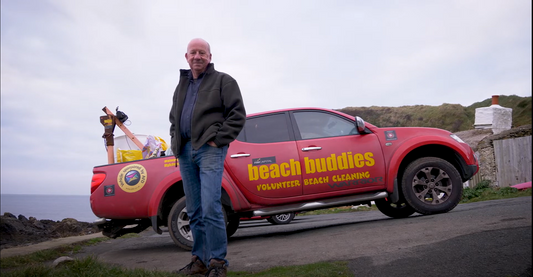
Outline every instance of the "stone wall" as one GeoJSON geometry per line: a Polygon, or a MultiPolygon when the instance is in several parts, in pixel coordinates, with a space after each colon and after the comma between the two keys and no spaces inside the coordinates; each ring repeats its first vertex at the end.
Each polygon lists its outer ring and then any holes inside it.
{"type": "MultiPolygon", "coordinates": [[[[497,175],[496,177],[497,171],[494,150],[494,141],[497,140],[515,138],[528,136],[532,136],[532,125],[526,125],[504,131],[494,135],[491,129],[476,129],[458,132],[455,134],[466,142],[474,151],[479,159],[480,169],[475,179],[480,180],[487,180],[491,182],[491,185],[498,185],[497,175]]],[[[473,186],[476,184],[471,182],[468,186],[473,186]]]]}
{"type": "Polygon", "coordinates": [[[483,180],[489,180],[492,185],[498,185],[498,181],[496,175],[497,171],[494,153],[494,141],[498,140],[530,136],[532,135],[532,125],[527,125],[507,130],[497,134],[487,136],[480,141],[477,145],[477,152],[479,156],[480,169],[478,174],[480,174],[483,180]]]}

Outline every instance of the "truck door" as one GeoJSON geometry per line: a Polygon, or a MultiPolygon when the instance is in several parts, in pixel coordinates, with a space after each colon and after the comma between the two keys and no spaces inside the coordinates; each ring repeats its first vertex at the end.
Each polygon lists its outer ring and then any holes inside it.
{"type": "Polygon", "coordinates": [[[329,192],[343,194],[345,190],[368,190],[381,189],[385,187],[385,164],[381,148],[378,140],[374,134],[358,134],[352,119],[330,112],[313,110],[315,111],[292,111],[292,120],[296,126],[295,131],[302,170],[303,195],[309,195],[329,192]]]}
{"type": "Polygon", "coordinates": [[[293,131],[287,111],[248,118],[244,127],[237,139],[230,144],[225,162],[228,171],[236,183],[244,194],[266,198],[278,198],[298,196],[302,195],[301,176],[301,169],[293,131]]]}

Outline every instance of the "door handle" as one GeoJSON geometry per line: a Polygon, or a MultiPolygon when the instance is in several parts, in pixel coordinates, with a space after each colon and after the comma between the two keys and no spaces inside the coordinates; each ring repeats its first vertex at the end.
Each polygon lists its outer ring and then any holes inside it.
{"type": "Polygon", "coordinates": [[[234,158],[247,157],[251,155],[249,154],[233,154],[229,157],[234,158]]]}
{"type": "Polygon", "coordinates": [[[307,148],[302,148],[302,151],[309,151],[316,150],[320,150],[323,148],[319,147],[305,147],[307,148]]]}

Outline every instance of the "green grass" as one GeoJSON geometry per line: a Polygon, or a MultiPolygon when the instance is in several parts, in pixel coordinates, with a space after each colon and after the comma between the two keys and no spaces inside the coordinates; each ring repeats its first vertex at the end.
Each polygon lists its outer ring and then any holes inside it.
{"type": "Polygon", "coordinates": [[[532,196],[532,189],[520,190],[511,187],[495,188],[490,187],[490,182],[486,180],[483,180],[474,187],[472,188],[465,188],[463,192],[463,196],[460,203],[469,203],[483,201],[501,199],[511,198],[525,196],[532,196]]]}
{"type": "Polygon", "coordinates": [[[348,269],[347,262],[341,261],[339,262],[322,262],[304,265],[295,266],[279,267],[273,267],[268,270],[256,273],[238,272],[228,272],[228,276],[239,276],[246,277],[244,276],[263,277],[315,277],[338,276],[353,276],[353,273],[348,269]]]}
{"type": "MultiPolygon", "coordinates": [[[[82,277],[106,276],[127,277],[168,277],[177,275],[170,272],[140,269],[125,269],[118,266],[106,264],[99,262],[96,257],[89,256],[85,258],[72,261],[56,268],[41,264],[34,264],[19,268],[10,271],[2,272],[2,276],[17,277],[42,276],[45,277],[69,277],[73,276],[82,277]]],[[[228,272],[228,276],[237,276],[244,277],[248,276],[259,277],[320,277],[335,276],[344,277],[353,276],[347,266],[347,262],[321,262],[312,264],[286,267],[275,267],[258,273],[238,272],[228,272]]]]}
{"type": "Polygon", "coordinates": [[[93,245],[99,243],[103,241],[109,240],[109,238],[105,237],[95,238],[82,242],[68,245],[64,245],[57,248],[44,250],[35,252],[27,255],[16,256],[1,258],[0,263],[0,269],[21,267],[25,266],[31,267],[45,262],[52,261],[59,257],[64,256],[71,255],[77,253],[81,250],[83,246],[88,246],[93,245]]]}
{"type": "MultiPolygon", "coordinates": [[[[77,259],[56,268],[50,266],[51,262],[59,257],[72,255],[80,251],[83,247],[99,243],[109,238],[96,238],[83,242],[59,247],[59,248],[41,251],[27,255],[3,258],[0,259],[1,277],[7,276],[18,277],[57,276],[62,277],[73,276],[86,277],[100,276],[163,277],[176,275],[169,272],[139,269],[127,269],[117,266],[99,262],[96,257],[91,256],[81,259],[77,259]]],[[[353,276],[345,261],[338,262],[324,262],[295,266],[276,267],[260,272],[254,273],[229,271],[227,276],[276,277],[300,277],[353,276]]],[[[490,200],[527,196],[532,196],[532,189],[520,190],[508,187],[504,188],[491,188],[489,182],[483,181],[473,188],[465,188],[461,203],[467,203],[490,200]]],[[[375,206],[359,206],[356,210],[350,206],[345,206],[302,213],[298,215],[325,214],[377,210],[375,206]]],[[[135,237],[139,234],[129,234],[120,238],[135,237]]]]}
{"type": "Polygon", "coordinates": [[[110,276],[124,277],[129,276],[133,277],[150,276],[174,276],[168,272],[160,272],[141,269],[124,269],[120,267],[106,264],[100,262],[94,257],[87,257],[82,259],[78,259],[55,268],[53,268],[44,264],[32,264],[21,268],[17,268],[13,270],[2,272],[2,276],[21,277],[39,276],[64,277],[79,276],[77,277],[110,276]]]}
{"type": "MultiPolygon", "coordinates": [[[[458,104],[443,104],[439,106],[419,105],[395,107],[372,106],[370,107],[347,107],[338,110],[354,116],[359,116],[367,122],[380,127],[432,127],[444,129],[453,132],[463,131],[472,129],[475,119],[475,108],[488,107],[491,105],[492,99],[488,98],[480,102],[475,103],[468,107],[464,107],[458,104]]],[[[508,96],[503,95],[499,97],[499,104],[503,107],[512,108],[512,122],[514,127],[530,124],[532,124],[532,97],[522,97],[514,95],[508,96]]]]}

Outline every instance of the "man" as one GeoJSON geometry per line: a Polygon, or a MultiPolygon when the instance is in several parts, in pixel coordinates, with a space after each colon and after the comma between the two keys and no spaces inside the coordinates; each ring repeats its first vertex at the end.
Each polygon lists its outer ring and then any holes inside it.
{"type": "Polygon", "coordinates": [[[237,137],[245,122],[246,114],[239,87],[236,81],[229,75],[215,70],[211,60],[210,46],[205,40],[197,38],[190,41],[185,56],[191,70],[182,69],[179,82],[173,96],[173,103],[169,117],[171,124],[170,130],[172,151],[179,161],[186,201],[186,207],[193,236],[192,261],[177,272],[186,275],[205,274],[209,276],[226,276],[228,262],[225,258],[227,251],[227,244],[226,227],[220,199],[223,166],[229,143],[237,137]]]}

